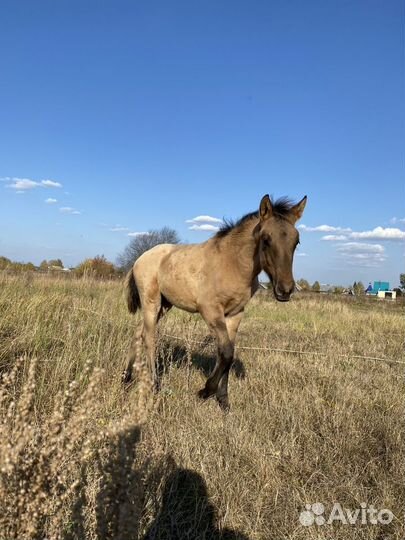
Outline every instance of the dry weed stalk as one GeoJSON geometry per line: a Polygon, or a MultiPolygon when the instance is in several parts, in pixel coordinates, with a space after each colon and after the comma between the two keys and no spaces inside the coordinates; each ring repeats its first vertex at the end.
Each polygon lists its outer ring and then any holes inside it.
{"type": "MultiPolygon", "coordinates": [[[[30,539],[43,538],[46,532],[48,538],[75,538],[80,531],[85,531],[92,519],[91,513],[97,514],[98,529],[101,533],[103,523],[108,523],[108,531],[114,522],[111,516],[117,515],[118,501],[120,507],[116,527],[129,530],[123,523],[129,522],[121,505],[125,498],[123,494],[135,478],[134,465],[134,446],[139,438],[139,421],[144,420],[147,400],[144,381],[140,381],[139,404],[144,408],[137,417],[127,415],[103,429],[96,429],[100,408],[96,390],[102,382],[103,370],[87,364],[81,374],[80,379],[71,381],[66,391],[55,396],[53,411],[49,416],[41,419],[35,406],[35,383],[37,367],[37,359],[31,359],[28,364],[28,373],[24,382],[18,384],[27,358],[20,358],[9,373],[2,375],[0,387],[0,409],[1,413],[0,430],[1,451],[0,464],[0,529],[7,539],[30,539]],[[99,487],[94,498],[89,492],[89,477],[99,487]],[[81,391],[82,382],[90,376],[90,380],[85,389],[81,391]],[[94,499],[103,500],[103,509],[94,499]],[[109,521],[104,519],[106,512],[111,515],[109,521]]],[[[137,482],[130,488],[138,493],[141,482],[137,482]]],[[[140,497],[134,498],[138,504],[140,497]]]]}

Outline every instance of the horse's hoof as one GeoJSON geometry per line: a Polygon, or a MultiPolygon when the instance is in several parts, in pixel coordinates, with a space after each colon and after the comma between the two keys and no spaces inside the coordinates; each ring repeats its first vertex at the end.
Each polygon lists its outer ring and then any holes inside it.
{"type": "Polygon", "coordinates": [[[131,383],[132,381],[132,376],[130,371],[129,370],[125,370],[122,374],[121,379],[121,381],[123,385],[127,385],[131,383]]]}
{"type": "Polygon", "coordinates": [[[229,412],[230,408],[228,397],[227,396],[225,397],[217,397],[217,400],[220,407],[223,412],[225,413],[229,412]]]}
{"type": "Polygon", "coordinates": [[[210,396],[210,394],[206,388],[204,387],[203,389],[199,390],[197,395],[201,400],[205,400],[209,398],[210,396]]]}

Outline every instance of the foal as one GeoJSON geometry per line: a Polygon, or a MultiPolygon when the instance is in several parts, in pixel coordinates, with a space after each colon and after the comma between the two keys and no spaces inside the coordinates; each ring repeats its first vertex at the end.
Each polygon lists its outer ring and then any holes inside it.
{"type": "Polygon", "coordinates": [[[292,204],[287,198],[273,202],[267,194],[261,200],[259,210],[246,215],[235,223],[227,223],[212,238],[200,244],[188,245],[161,244],[145,252],[135,263],[126,278],[126,297],[129,311],[133,313],[142,308],[143,322],[136,331],[129,354],[128,364],[123,376],[124,382],[130,382],[141,339],[145,345],[148,363],[154,389],[158,386],[155,352],[155,333],[157,322],[173,305],[192,313],[199,312],[216,338],[218,350],[216,364],[203,389],[198,392],[203,400],[215,395],[222,409],[228,409],[228,374],[233,361],[235,339],[245,306],[258,288],[258,275],[263,269],[271,279],[276,299],[281,302],[288,301],[295,286],[292,271],[293,255],[300,238],[294,224],[302,216],[306,202],[306,195],[298,204],[292,204]]]}

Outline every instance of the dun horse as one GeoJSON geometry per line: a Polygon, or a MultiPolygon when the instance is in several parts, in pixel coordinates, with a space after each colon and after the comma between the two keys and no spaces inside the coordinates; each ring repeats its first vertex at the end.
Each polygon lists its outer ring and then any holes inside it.
{"type": "Polygon", "coordinates": [[[141,339],[145,345],[148,363],[153,385],[157,389],[158,381],[155,354],[155,332],[158,321],[173,305],[192,313],[199,312],[216,338],[218,348],[216,365],[199,395],[203,400],[215,395],[222,408],[228,409],[228,374],[233,361],[235,339],[245,306],[258,288],[258,274],[264,270],[271,280],[275,297],[280,302],[288,301],[294,288],[292,269],[293,255],[300,238],[294,224],[302,216],[306,202],[306,196],[297,205],[284,198],[274,202],[266,194],[261,200],[259,210],[246,215],[235,223],[226,223],[214,236],[204,243],[191,245],[179,245],[161,244],[145,252],[135,263],[126,278],[126,293],[129,312],[135,313],[141,307],[144,320],[136,331],[129,354],[128,365],[123,377],[125,382],[131,381],[134,363],[136,362],[141,339]]]}

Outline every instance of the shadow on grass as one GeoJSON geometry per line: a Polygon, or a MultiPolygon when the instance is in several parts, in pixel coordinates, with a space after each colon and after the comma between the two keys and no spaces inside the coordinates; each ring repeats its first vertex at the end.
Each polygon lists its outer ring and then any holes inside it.
{"type": "Polygon", "coordinates": [[[97,452],[94,467],[91,471],[84,467],[81,472],[81,478],[70,508],[70,515],[61,537],[65,540],[75,540],[89,538],[89,527],[92,537],[102,540],[138,540],[144,500],[144,467],[136,463],[136,447],[140,440],[140,427],[132,426],[108,437],[101,450],[97,452]],[[89,501],[86,490],[90,472],[91,478],[95,475],[98,479],[94,501],[89,501]],[[87,515],[91,515],[90,522],[87,515]]]}
{"type": "MultiPolygon", "coordinates": [[[[165,340],[162,340],[159,349],[158,359],[159,371],[161,377],[168,365],[174,365],[179,366],[186,365],[190,362],[191,367],[203,373],[207,377],[211,374],[216,362],[215,354],[208,354],[203,351],[190,351],[185,346],[165,340]]],[[[246,375],[246,369],[241,359],[235,358],[232,367],[232,372],[237,378],[244,379],[246,375]]],[[[201,348],[204,349],[204,344],[201,348]]]]}
{"type": "Polygon", "coordinates": [[[201,475],[191,470],[176,467],[169,475],[164,484],[161,506],[156,518],[149,527],[143,539],[144,540],[248,540],[248,537],[236,531],[227,528],[222,530],[218,530],[216,511],[214,507],[209,501],[206,484],[201,475]]]}
{"type": "Polygon", "coordinates": [[[106,459],[99,458],[98,468],[101,473],[100,485],[96,500],[96,524],[97,538],[101,540],[114,539],[137,539],[143,504],[143,470],[136,465],[136,446],[140,439],[140,429],[137,425],[119,433],[107,443],[106,459]]]}
{"type": "Polygon", "coordinates": [[[227,528],[222,530],[218,528],[217,511],[209,499],[206,484],[202,476],[195,471],[178,467],[170,455],[154,461],[137,459],[137,446],[141,439],[141,429],[137,426],[133,426],[110,436],[97,459],[93,473],[99,478],[97,492],[94,499],[95,511],[89,523],[87,506],[90,501],[85,497],[86,478],[84,473],[80,487],[72,503],[69,524],[62,536],[63,540],[74,540],[87,538],[89,525],[93,537],[99,540],[249,540],[247,536],[227,528]]]}

